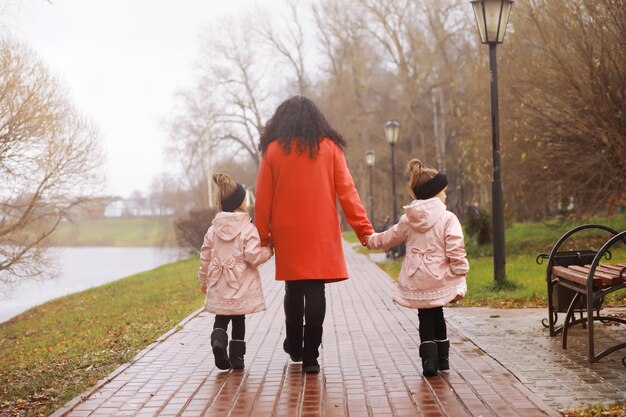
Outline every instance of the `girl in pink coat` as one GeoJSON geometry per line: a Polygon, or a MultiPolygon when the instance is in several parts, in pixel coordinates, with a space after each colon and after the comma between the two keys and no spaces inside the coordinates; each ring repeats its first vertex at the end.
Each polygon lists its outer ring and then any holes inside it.
{"type": "Polygon", "coordinates": [[[408,188],[415,200],[404,208],[405,212],[397,224],[387,231],[371,235],[366,245],[372,249],[387,249],[406,241],[406,252],[393,297],[394,302],[405,307],[418,309],[420,342],[419,350],[422,361],[424,376],[432,376],[449,369],[449,344],[443,310],[443,305],[460,300],[467,293],[466,276],[469,269],[469,265],[466,255],[462,230],[459,220],[452,212],[446,210],[445,206],[447,183],[447,176],[431,168],[423,168],[420,160],[414,159],[408,163],[407,173],[409,177],[408,188]]]}
{"type": "Polygon", "coordinates": [[[198,276],[201,283],[202,292],[206,294],[204,310],[216,314],[211,340],[216,366],[220,369],[244,369],[245,340],[245,315],[266,310],[258,267],[272,256],[272,249],[268,247],[261,247],[259,235],[247,211],[246,192],[243,186],[226,174],[216,173],[212,177],[217,186],[217,201],[220,208],[205,236],[200,255],[200,266],[198,276]],[[228,325],[232,320],[232,339],[229,345],[227,331],[228,325]]]}

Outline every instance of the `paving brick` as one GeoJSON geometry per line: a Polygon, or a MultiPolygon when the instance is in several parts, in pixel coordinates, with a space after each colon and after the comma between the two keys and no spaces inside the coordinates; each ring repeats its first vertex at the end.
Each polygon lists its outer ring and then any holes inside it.
{"type": "MultiPolygon", "coordinates": [[[[445,311],[448,325],[468,338],[491,358],[507,369],[535,396],[553,409],[580,407],[597,403],[607,403],[623,400],[626,389],[626,373],[621,363],[622,357],[626,356],[626,348],[612,354],[593,364],[589,364],[587,358],[587,333],[579,326],[570,329],[568,349],[561,349],[561,337],[549,337],[548,331],[541,324],[541,320],[547,317],[547,308],[517,309],[464,308],[453,308],[445,311]],[[502,337],[501,332],[493,331],[494,323],[498,323],[499,328],[507,328],[506,337],[502,337]]],[[[599,324],[594,327],[596,346],[607,345],[626,340],[626,326],[603,326],[599,324]]],[[[606,308],[606,314],[626,314],[626,308],[606,308]]]]}

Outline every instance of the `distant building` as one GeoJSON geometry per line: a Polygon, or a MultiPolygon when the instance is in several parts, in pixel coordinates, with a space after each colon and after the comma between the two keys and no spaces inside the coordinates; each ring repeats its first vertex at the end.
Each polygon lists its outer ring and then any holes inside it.
{"type": "Polygon", "coordinates": [[[105,209],[104,213],[104,217],[121,217],[123,214],[125,210],[125,204],[122,199],[115,201],[114,201],[108,204],[105,209]]]}

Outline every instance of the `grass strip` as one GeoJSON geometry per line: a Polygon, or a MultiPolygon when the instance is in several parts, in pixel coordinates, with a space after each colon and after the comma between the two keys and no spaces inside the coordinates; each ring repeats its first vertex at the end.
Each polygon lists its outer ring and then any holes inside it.
{"type": "Polygon", "coordinates": [[[45,416],[86,390],[119,366],[129,361],[141,350],[202,305],[202,297],[196,277],[198,259],[191,259],[167,265],[98,287],[57,299],[34,308],[0,325],[0,416],[45,416]]]}
{"type": "Polygon", "coordinates": [[[125,247],[164,246],[167,247],[176,246],[173,222],[173,217],[135,217],[123,218],[104,218],[61,223],[47,241],[50,246],[102,246],[125,247]]]}

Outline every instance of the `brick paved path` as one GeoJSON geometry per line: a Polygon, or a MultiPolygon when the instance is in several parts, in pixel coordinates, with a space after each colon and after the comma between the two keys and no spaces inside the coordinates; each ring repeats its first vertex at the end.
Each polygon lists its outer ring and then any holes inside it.
{"type": "Polygon", "coordinates": [[[291,363],[282,349],[284,334],[284,315],[282,309],[283,285],[272,280],[274,271],[271,263],[261,268],[268,310],[247,317],[248,350],[245,371],[221,372],[214,367],[209,341],[214,316],[204,313],[188,318],[179,331],[169,333],[140,353],[132,362],[112,374],[82,400],[77,398],[52,416],[96,417],[113,416],[345,416],[521,416],[525,417],[557,415],[501,365],[451,326],[449,331],[451,370],[443,375],[426,379],[420,376],[421,366],[418,354],[418,324],[416,311],[397,307],[391,301],[392,284],[387,276],[363,255],[359,255],[345,247],[351,280],[326,286],[328,307],[321,356],[322,372],[318,375],[302,375],[300,364],[291,363]]]}
{"type": "MultiPolygon", "coordinates": [[[[461,329],[464,335],[513,373],[534,394],[554,409],[573,408],[585,405],[626,400],[626,371],[621,362],[622,357],[626,355],[626,348],[611,354],[594,364],[589,364],[587,358],[587,333],[580,325],[570,329],[568,337],[568,350],[561,349],[561,336],[550,338],[548,330],[541,325],[541,319],[547,318],[547,309],[503,309],[481,308],[459,308],[446,310],[448,326],[461,329]]],[[[604,326],[598,323],[594,326],[596,351],[626,339],[626,328],[622,325],[604,326]]],[[[603,314],[626,314],[626,308],[604,309],[603,314]]],[[[558,319],[562,322],[565,314],[560,314],[558,319]]]]}

